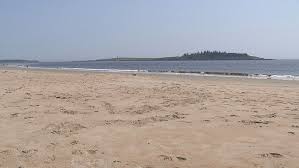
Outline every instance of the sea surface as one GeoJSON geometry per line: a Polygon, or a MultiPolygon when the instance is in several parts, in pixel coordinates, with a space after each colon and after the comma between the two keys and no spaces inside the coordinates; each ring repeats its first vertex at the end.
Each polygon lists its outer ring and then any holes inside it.
{"type": "Polygon", "coordinates": [[[89,70],[108,71],[132,71],[155,72],[184,73],[194,73],[211,72],[216,74],[223,73],[239,73],[251,75],[261,75],[272,76],[272,78],[278,78],[299,79],[299,60],[245,60],[235,61],[227,60],[225,61],[99,61],[65,62],[42,62],[35,64],[30,65],[31,67],[48,68],[57,68],[89,70]]]}

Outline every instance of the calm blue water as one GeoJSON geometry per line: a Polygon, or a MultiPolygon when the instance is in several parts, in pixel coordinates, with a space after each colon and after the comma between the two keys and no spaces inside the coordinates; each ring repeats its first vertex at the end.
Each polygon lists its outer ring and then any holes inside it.
{"type": "Polygon", "coordinates": [[[299,76],[299,60],[268,60],[264,61],[260,60],[252,60],[248,61],[101,61],[79,62],[42,62],[37,64],[31,65],[35,67],[54,68],[77,68],[100,69],[108,69],[131,70],[146,70],[158,72],[161,71],[184,71],[188,72],[192,71],[201,72],[224,72],[239,73],[258,74],[281,75],[288,75],[299,76]]]}

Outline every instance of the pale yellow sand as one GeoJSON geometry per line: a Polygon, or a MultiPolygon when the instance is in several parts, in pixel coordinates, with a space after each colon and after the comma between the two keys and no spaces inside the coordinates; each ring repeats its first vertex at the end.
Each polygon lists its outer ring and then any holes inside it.
{"type": "Polygon", "coordinates": [[[0,167],[44,168],[51,167],[112,167],[143,168],[163,168],[234,167],[238,168],[257,167],[299,167],[299,83],[292,81],[254,80],[235,78],[216,78],[145,75],[91,73],[80,72],[43,71],[1,69],[0,74],[0,167]]]}

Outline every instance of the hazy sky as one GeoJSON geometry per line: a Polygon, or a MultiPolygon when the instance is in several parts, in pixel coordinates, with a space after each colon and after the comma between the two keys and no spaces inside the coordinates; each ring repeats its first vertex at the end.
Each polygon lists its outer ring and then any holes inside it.
{"type": "Polygon", "coordinates": [[[28,59],[36,59],[45,61],[66,60],[80,60],[115,57],[153,57],[176,56],[181,55],[185,52],[189,52],[205,50],[218,50],[232,52],[246,52],[252,55],[268,58],[294,58],[299,59],[299,0],[0,0],[0,59],[13,59],[17,58],[28,59]]]}

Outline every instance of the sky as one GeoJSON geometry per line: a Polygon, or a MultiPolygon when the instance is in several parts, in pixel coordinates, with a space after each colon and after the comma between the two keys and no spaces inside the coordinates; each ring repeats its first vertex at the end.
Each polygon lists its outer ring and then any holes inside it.
{"type": "Polygon", "coordinates": [[[247,53],[259,57],[281,59],[299,59],[299,0],[25,0],[0,0],[0,59],[28,59],[46,61],[91,60],[96,59],[117,57],[156,57],[179,56],[187,52],[210,50],[247,53]]]}

